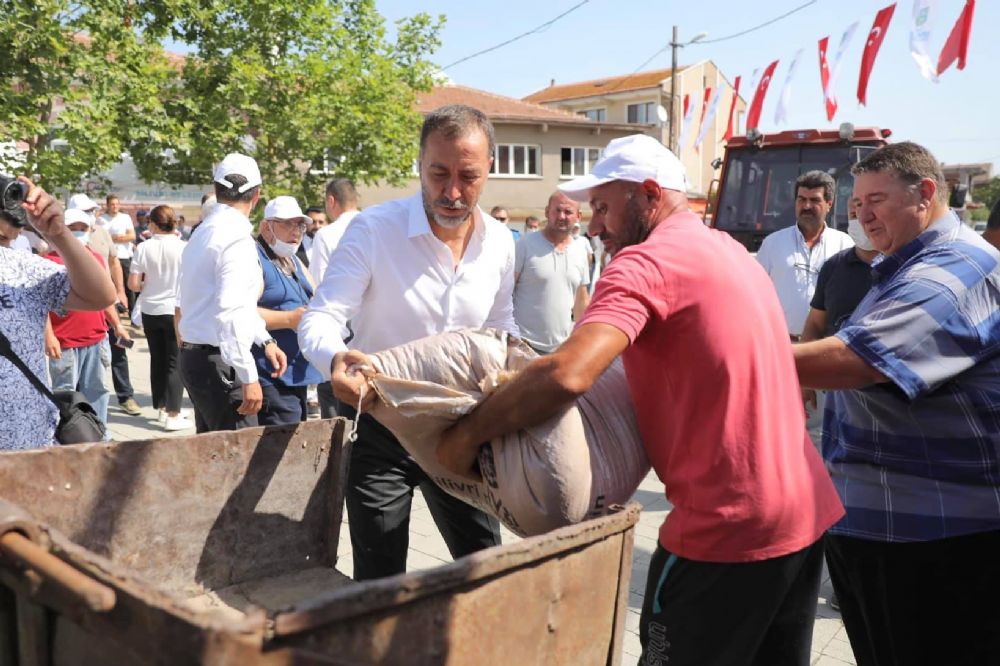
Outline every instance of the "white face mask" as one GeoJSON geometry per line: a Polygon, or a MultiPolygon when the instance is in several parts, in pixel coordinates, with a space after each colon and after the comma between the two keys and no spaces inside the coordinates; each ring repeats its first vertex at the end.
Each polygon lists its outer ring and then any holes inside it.
{"type": "Polygon", "coordinates": [[[89,242],[89,238],[90,234],[89,231],[77,230],[72,230],[71,232],[74,237],[80,240],[81,243],[86,244],[89,242]]]}
{"type": "Polygon", "coordinates": [[[875,249],[874,245],[864,232],[863,227],[859,220],[855,219],[849,219],[847,232],[858,248],[864,251],[871,251],[875,249]]]}
{"type": "Polygon", "coordinates": [[[273,252],[278,256],[284,258],[289,258],[295,255],[298,248],[298,244],[288,243],[279,239],[274,232],[274,226],[271,222],[271,234],[273,237],[273,241],[268,243],[273,252]]]}

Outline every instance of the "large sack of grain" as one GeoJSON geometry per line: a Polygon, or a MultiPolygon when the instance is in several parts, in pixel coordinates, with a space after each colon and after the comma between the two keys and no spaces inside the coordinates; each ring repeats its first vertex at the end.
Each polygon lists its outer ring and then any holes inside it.
{"type": "Polygon", "coordinates": [[[428,337],[372,355],[376,366],[371,383],[380,398],[370,414],[391,431],[436,484],[457,497],[493,515],[514,532],[523,536],[538,534],[605,513],[610,505],[625,502],[634,492],[650,467],[641,443],[623,367],[617,360],[585,395],[546,423],[498,438],[480,450],[479,465],[484,481],[476,482],[451,474],[436,461],[436,449],[441,433],[537,356],[525,343],[500,331],[469,329],[428,337]]]}

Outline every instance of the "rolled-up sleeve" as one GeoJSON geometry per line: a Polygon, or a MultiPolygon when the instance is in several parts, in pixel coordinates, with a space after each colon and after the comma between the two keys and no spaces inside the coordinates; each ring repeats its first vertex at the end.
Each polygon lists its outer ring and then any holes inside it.
{"type": "Polygon", "coordinates": [[[260,344],[269,338],[264,321],[259,315],[256,306],[261,274],[253,239],[244,236],[224,248],[217,263],[216,286],[217,313],[215,323],[220,350],[223,360],[234,369],[241,382],[250,383],[258,381],[258,375],[251,348],[254,343],[260,344]]]}
{"type": "Polygon", "coordinates": [[[504,246],[504,255],[500,266],[502,271],[500,285],[484,326],[488,328],[493,328],[506,331],[514,336],[521,336],[514,317],[513,302],[513,292],[515,284],[515,249],[512,237],[504,246]]]}
{"type": "Polygon", "coordinates": [[[371,225],[360,217],[348,227],[329,260],[325,273],[308,308],[301,319],[298,334],[300,348],[305,357],[321,372],[326,379],[330,379],[332,362],[335,355],[348,349],[344,341],[348,334],[347,324],[358,312],[370,283],[373,269],[374,247],[371,225]]]}

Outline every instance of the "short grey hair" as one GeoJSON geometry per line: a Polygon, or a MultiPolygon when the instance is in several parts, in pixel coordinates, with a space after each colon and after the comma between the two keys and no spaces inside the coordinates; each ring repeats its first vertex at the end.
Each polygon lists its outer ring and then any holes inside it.
{"type": "Polygon", "coordinates": [[[438,108],[432,111],[426,116],[421,130],[420,141],[420,152],[422,156],[429,135],[435,132],[441,132],[446,138],[453,139],[466,135],[473,129],[478,129],[484,133],[488,141],[489,156],[493,156],[495,148],[495,135],[493,125],[489,119],[482,111],[466,105],[455,104],[438,108]]]}
{"type": "Polygon", "coordinates": [[[796,196],[799,188],[813,189],[821,187],[824,189],[824,200],[829,203],[833,201],[835,194],[836,184],[832,176],[826,172],[821,170],[813,170],[802,174],[796,179],[795,186],[796,196]]]}

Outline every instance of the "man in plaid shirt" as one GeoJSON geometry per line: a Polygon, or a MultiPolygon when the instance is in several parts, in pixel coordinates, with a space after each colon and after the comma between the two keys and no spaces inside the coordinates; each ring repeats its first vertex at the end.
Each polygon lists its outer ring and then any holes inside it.
{"type": "Polygon", "coordinates": [[[833,389],[824,416],[823,455],[847,513],[830,531],[827,550],[830,573],[858,664],[1000,664],[1000,657],[1000,473],[1000,253],[949,212],[947,187],[937,159],[921,146],[906,142],[882,148],[855,165],[855,198],[860,201],[859,217],[865,232],[882,256],[873,262],[873,287],[836,335],[795,347],[797,369],[803,387],[833,389]]]}

